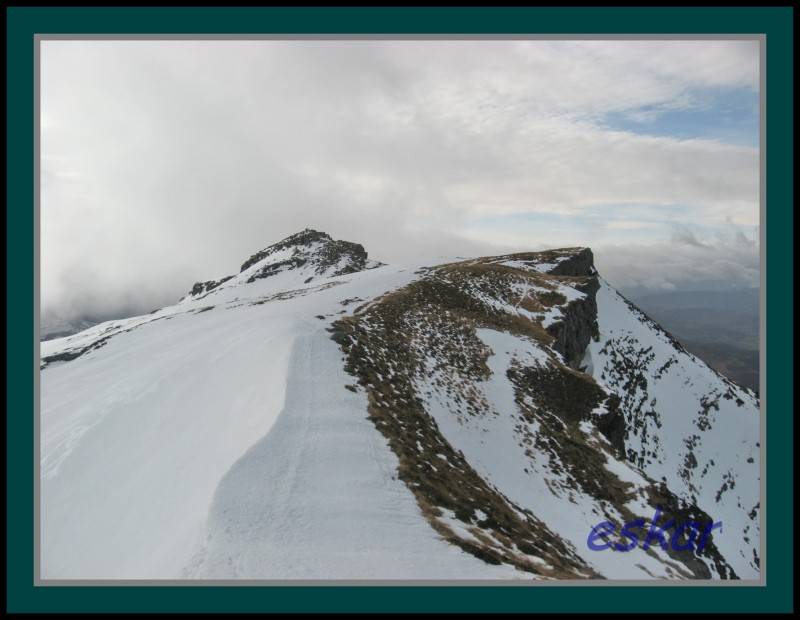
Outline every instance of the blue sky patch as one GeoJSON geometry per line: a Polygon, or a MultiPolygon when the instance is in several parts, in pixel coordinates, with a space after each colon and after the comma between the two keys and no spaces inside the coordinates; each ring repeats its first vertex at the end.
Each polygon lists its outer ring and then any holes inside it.
{"type": "Polygon", "coordinates": [[[609,113],[603,117],[601,124],[609,128],[640,134],[686,139],[696,138],[713,139],[730,144],[757,148],[759,141],[759,94],[749,89],[735,89],[706,89],[700,92],[690,94],[690,107],[680,108],[664,106],[648,106],[631,111],[609,113]]]}

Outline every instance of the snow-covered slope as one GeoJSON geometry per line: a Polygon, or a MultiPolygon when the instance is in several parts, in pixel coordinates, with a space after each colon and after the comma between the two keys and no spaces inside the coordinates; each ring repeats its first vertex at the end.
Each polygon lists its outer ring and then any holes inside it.
{"type": "Polygon", "coordinates": [[[759,466],[759,418],[758,403],[754,393],[729,381],[683,348],[674,339],[602,280],[597,296],[600,338],[588,346],[586,360],[595,379],[609,391],[619,396],[626,421],[625,445],[628,458],[654,480],[666,480],[670,489],[687,502],[697,505],[723,524],[723,534],[717,538],[717,546],[740,577],[756,578],[759,570],[759,466]]]}
{"type": "Polygon", "coordinates": [[[588,249],[579,248],[451,262],[428,260],[412,266],[387,266],[369,260],[363,248],[307,229],[253,255],[234,276],[198,283],[178,303],[144,316],[100,324],[73,336],[41,343],[41,562],[43,578],[412,579],[754,578],[758,576],[758,403],[753,395],[727,381],[683,350],[597,276],[588,249]],[[600,521],[650,520],[657,505],[666,516],[725,523],[701,552],[662,548],[590,551],[586,537],[600,521]]]}
{"type": "Polygon", "coordinates": [[[396,476],[397,459],[365,416],[352,415],[354,411],[366,411],[366,398],[342,388],[349,381],[340,364],[341,355],[325,332],[314,328],[297,337],[293,346],[285,407],[269,433],[255,443],[226,474],[218,486],[209,513],[207,537],[185,572],[190,578],[335,579],[356,579],[374,576],[387,579],[466,578],[521,578],[525,576],[511,567],[489,566],[441,540],[423,519],[411,493],[396,476]]]}

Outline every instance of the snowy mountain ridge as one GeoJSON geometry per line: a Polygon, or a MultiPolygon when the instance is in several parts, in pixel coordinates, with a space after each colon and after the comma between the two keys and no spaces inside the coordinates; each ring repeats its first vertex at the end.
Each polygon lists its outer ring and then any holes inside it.
{"type": "Polygon", "coordinates": [[[282,240],[254,254],[241,265],[240,273],[214,280],[196,283],[188,295],[194,299],[198,299],[223,285],[231,287],[282,274],[286,275],[290,274],[295,281],[303,278],[302,284],[307,284],[315,279],[338,276],[378,267],[382,263],[368,260],[367,253],[361,245],[345,241],[335,241],[327,233],[306,229],[282,240]]]}
{"type": "MultiPolygon", "coordinates": [[[[332,579],[756,579],[759,572],[759,408],[756,396],[710,369],[609,286],[597,273],[588,247],[391,267],[369,260],[363,247],[308,228],[249,257],[238,274],[197,284],[176,304],[144,316],[103,323],[73,336],[41,343],[41,544],[43,578],[332,579]],[[586,546],[591,530],[600,522],[648,524],[657,507],[666,520],[722,523],[702,549],[653,545],[597,551],[586,546]]],[[[630,540],[614,534],[608,544],[630,540]]]]}

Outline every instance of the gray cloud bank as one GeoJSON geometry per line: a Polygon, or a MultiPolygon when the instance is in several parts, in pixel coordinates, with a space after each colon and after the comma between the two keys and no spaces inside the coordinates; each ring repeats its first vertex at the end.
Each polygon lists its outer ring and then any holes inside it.
{"type": "Polygon", "coordinates": [[[306,226],[364,244],[372,256],[391,263],[438,255],[471,255],[559,245],[593,245],[605,276],[620,287],[629,281],[655,288],[680,287],[715,280],[757,283],[758,154],[755,149],[704,139],[686,140],[614,130],[603,121],[607,114],[641,114],[642,109],[691,109],[701,89],[757,89],[758,54],[753,42],[229,42],[48,42],[42,44],[42,129],[42,312],[69,320],[86,314],[101,317],[143,312],[176,300],[196,281],[234,272],[249,254],[306,226]],[[483,228],[485,219],[523,214],[543,223],[525,231],[483,228]],[[598,238],[585,216],[602,208],[613,236],[598,238]],[[555,214],[575,222],[555,239],[546,222],[555,214]],[[735,230],[742,236],[725,239],[714,232],[735,230]],[[654,224],[648,212],[661,213],[654,224]]]}
{"type": "Polygon", "coordinates": [[[738,231],[706,241],[699,241],[691,232],[681,231],[668,243],[651,244],[646,246],[633,244],[622,246],[600,246],[595,251],[597,267],[603,276],[620,289],[688,290],[716,290],[754,288],[760,286],[760,260],[757,242],[738,231]]]}

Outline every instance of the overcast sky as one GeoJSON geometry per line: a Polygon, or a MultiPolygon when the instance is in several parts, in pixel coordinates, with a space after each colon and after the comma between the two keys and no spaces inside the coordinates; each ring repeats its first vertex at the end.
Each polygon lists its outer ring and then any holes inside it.
{"type": "Polygon", "coordinates": [[[88,314],[103,317],[144,312],[178,299],[196,282],[235,272],[251,253],[305,227],[364,244],[371,257],[387,262],[415,261],[419,256],[487,254],[577,245],[592,246],[600,272],[619,288],[689,289],[758,285],[759,111],[758,43],[751,41],[310,41],[82,42],[46,41],[41,52],[42,311],[68,320],[88,314]]]}

